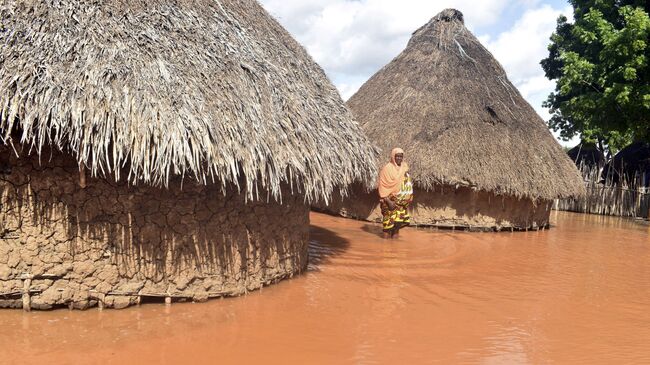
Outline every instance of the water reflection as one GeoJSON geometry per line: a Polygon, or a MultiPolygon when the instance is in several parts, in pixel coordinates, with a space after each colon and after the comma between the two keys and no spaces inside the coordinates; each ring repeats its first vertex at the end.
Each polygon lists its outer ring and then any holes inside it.
{"type": "Polygon", "coordinates": [[[310,270],[302,276],[242,297],[199,304],[149,304],[121,311],[0,312],[0,323],[11,331],[0,331],[0,359],[7,363],[177,363],[235,362],[256,363],[471,363],[475,364],[602,363],[650,363],[650,243],[648,226],[621,219],[554,212],[554,229],[541,232],[469,233],[407,229],[396,242],[381,240],[378,226],[316,214],[311,215],[310,270]]]}

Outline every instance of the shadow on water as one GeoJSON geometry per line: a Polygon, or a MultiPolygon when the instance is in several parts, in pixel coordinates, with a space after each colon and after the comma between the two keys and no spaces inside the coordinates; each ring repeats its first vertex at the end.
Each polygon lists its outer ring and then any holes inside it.
{"type": "Polygon", "coordinates": [[[383,238],[383,231],[381,226],[377,225],[368,224],[364,224],[361,228],[361,230],[365,232],[376,236],[380,238],[383,238]]]}
{"type": "Polygon", "coordinates": [[[348,249],[350,245],[349,241],[343,238],[334,232],[317,226],[311,225],[310,227],[309,250],[309,259],[310,265],[319,265],[327,262],[330,257],[341,255],[348,249]]]}

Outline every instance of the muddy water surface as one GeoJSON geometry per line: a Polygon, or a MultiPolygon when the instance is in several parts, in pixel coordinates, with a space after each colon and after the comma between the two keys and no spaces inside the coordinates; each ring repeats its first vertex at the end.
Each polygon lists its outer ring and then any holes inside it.
{"type": "Polygon", "coordinates": [[[213,363],[405,364],[428,363],[507,364],[650,364],[650,232],[647,226],[619,219],[554,212],[555,228],[544,232],[512,233],[457,233],[442,231],[405,230],[399,241],[386,243],[379,236],[379,226],[312,213],[311,266],[305,275],[239,298],[213,301],[201,304],[147,305],[122,311],[38,312],[0,311],[0,363],[142,364],[213,363]]]}

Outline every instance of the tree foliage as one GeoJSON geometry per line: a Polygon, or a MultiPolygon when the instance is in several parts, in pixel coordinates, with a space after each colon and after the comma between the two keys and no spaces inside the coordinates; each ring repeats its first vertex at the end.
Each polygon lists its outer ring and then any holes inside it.
{"type": "Polygon", "coordinates": [[[547,77],[557,82],[555,91],[550,95],[544,106],[550,108],[552,117],[548,123],[550,128],[558,132],[567,140],[579,134],[587,141],[605,143],[614,151],[635,140],[650,141],[650,44],[650,30],[649,3],[644,0],[569,0],[574,9],[574,23],[569,22],[565,15],[559,18],[549,46],[549,56],[541,62],[547,77]]]}

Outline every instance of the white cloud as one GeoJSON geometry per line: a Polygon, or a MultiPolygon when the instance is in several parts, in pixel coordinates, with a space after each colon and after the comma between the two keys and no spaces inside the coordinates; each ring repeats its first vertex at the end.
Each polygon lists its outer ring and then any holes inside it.
{"type": "Polygon", "coordinates": [[[486,0],[478,2],[471,0],[404,0],[400,1],[388,0],[261,0],[262,4],[273,15],[306,47],[312,56],[330,75],[337,72],[354,76],[361,74],[368,78],[400,52],[405,46],[412,33],[440,11],[448,7],[454,7],[464,12],[469,27],[484,27],[496,23],[507,4],[508,0],[486,0]]]}
{"type": "MultiPolygon", "coordinates": [[[[541,105],[555,88],[555,83],[546,78],[539,62],[548,56],[547,46],[550,42],[549,38],[555,29],[557,19],[561,14],[572,15],[572,9],[568,7],[560,10],[547,5],[528,10],[515,23],[512,28],[494,37],[484,36],[478,37],[493,54],[505,69],[510,79],[520,91],[522,95],[535,109],[544,120],[550,120],[549,111],[541,105]]],[[[575,139],[568,142],[560,141],[562,145],[575,145],[580,141],[575,139]]]]}
{"type": "Polygon", "coordinates": [[[539,62],[548,55],[548,49],[549,39],[556,26],[556,20],[560,14],[566,13],[568,9],[560,10],[554,9],[550,6],[546,5],[542,7],[526,11],[520,19],[516,21],[511,29],[500,34],[494,39],[482,37],[481,40],[505,68],[509,76],[515,83],[539,76],[544,76],[539,62]]]}
{"type": "Polygon", "coordinates": [[[494,55],[504,67],[510,79],[545,120],[549,118],[548,111],[540,106],[554,87],[554,83],[546,79],[539,63],[547,54],[549,39],[556,26],[556,19],[561,14],[572,15],[571,8],[558,9],[542,4],[542,0],[379,0],[261,0],[262,5],[284,25],[307,49],[312,56],[325,70],[338,88],[344,99],[349,99],[366,80],[400,53],[405,47],[412,33],[444,8],[453,7],[463,12],[469,29],[477,33],[479,39],[494,55]],[[514,24],[508,29],[503,29],[504,24],[514,24]]]}
{"type": "Polygon", "coordinates": [[[350,83],[345,82],[337,83],[337,87],[343,99],[346,100],[356,93],[366,80],[357,80],[350,83]]]}
{"type": "Polygon", "coordinates": [[[517,82],[518,89],[522,95],[536,110],[541,117],[545,120],[550,119],[550,115],[547,109],[543,108],[542,104],[547,98],[551,91],[554,89],[555,83],[549,80],[543,75],[536,75],[532,77],[520,79],[517,82]]]}

